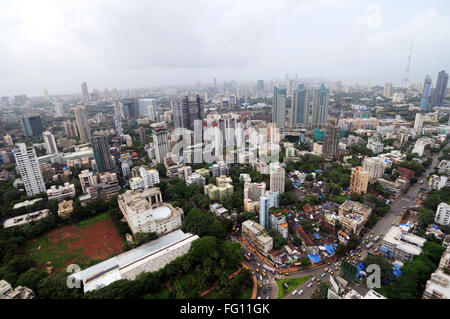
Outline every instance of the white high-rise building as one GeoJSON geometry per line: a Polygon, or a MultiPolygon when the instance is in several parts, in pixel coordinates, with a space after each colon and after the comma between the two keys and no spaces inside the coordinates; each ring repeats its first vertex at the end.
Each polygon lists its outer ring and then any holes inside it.
{"type": "Polygon", "coordinates": [[[25,190],[28,196],[31,196],[45,192],[46,192],[46,189],[43,177],[40,168],[36,153],[33,147],[28,147],[23,143],[18,143],[17,146],[18,148],[13,151],[16,162],[17,167],[16,168],[19,173],[20,174],[24,184],[25,190]]]}
{"type": "Polygon", "coordinates": [[[281,194],[285,192],[285,169],[281,167],[282,166],[278,163],[271,163],[269,168],[270,172],[270,189],[271,191],[275,191],[281,194]]]}
{"type": "Polygon", "coordinates": [[[415,118],[414,126],[414,130],[421,132],[423,127],[423,117],[421,113],[416,113],[415,118]]]}
{"type": "Polygon", "coordinates": [[[153,130],[153,141],[155,152],[155,156],[158,163],[163,163],[165,157],[169,152],[168,139],[167,128],[166,123],[162,122],[150,125],[153,130]]]}
{"type": "Polygon", "coordinates": [[[58,153],[57,145],[55,139],[54,135],[50,132],[49,131],[45,131],[44,133],[43,131],[43,137],[46,151],[48,155],[58,153]]]}
{"type": "Polygon", "coordinates": [[[435,221],[437,224],[444,225],[450,225],[450,205],[444,202],[441,202],[437,208],[435,217],[435,221]]]}
{"type": "Polygon", "coordinates": [[[369,178],[370,182],[374,182],[376,179],[381,178],[384,176],[385,168],[385,160],[379,157],[366,157],[363,162],[363,170],[369,172],[369,178]]]}
{"type": "Polygon", "coordinates": [[[270,228],[270,224],[269,213],[270,208],[279,206],[279,193],[275,191],[269,191],[267,192],[266,192],[265,196],[260,197],[260,205],[259,220],[259,224],[265,228],[265,229],[269,229],[270,228]]]}

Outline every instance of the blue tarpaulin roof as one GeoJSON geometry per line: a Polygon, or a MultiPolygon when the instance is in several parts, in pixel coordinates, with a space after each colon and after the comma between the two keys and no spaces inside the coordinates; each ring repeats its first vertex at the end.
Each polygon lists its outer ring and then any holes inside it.
{"type": "Polygon", "coordinates": [[[433,228],[437,230],[441,230],[435,225],[432,225],[433,228]]]}
{"type": "Polygon", "coordinates": [[[395,269],[393,272],[394,275],[398,277],[400,277],[402,275],[402,271],[399,269],[395,269]]]}
{"type": "Polygon", "coordinates": [[[321,260],[320,256],[316,254],[317,255],[308,255],[308,257],[312,263],[316,263],[321,261],[321,260]]]}
{"type": "Polygon", "coordinates": [[[324,245],[327,251],[330,255],[334,255],[335,253],[335,252],[332,245],[330,244],[326,244],[324,245]]]}
{"type": "Polygon", "coordinates": [[[386,247],[382,246],[381,245],[380,250],[387,253],[388,251],[388,249],[386,247]]]}
{"type": "Polygon", "coordinates": [[[318,240],[320,238],[318,234],[316,232],[314,235],[318,240]]]}
{"type": "Polygon", "coordinates": [[[361,263],[359,266],[362,270],[365,270],[365,268],[364,264],[361,263]]]}

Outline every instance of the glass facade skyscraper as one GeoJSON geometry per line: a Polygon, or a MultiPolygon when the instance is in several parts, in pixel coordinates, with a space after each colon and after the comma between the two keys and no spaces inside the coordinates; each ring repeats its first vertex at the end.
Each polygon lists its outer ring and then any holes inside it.
{"type": "Polygon", "coordinates": [[[448,74],[444,71],[440,71],[438,75],[438,77],[435,90],[434,89],[433,100],[433,106],[443,106],[446,95],[446,91],[448,82],[448,74]]]}
{"type": "Polygon", "coordinates": [[[294,127],[298,124],[302,124],[304,125],[308,124],[309,108],[309,92],[302,83],[297,87],[299,88],[294,89],[292,101],[292,113],[291,122],[292,120],[291,126],[294,127]]]}
{"type": "Polygon", "coordinates": [[[424,82],[423,91],[421,101],[420,107],[421,105],[421,110],[428,110],[429,105],[429,101],[431,90],[431,86],[432,82],[431,77],[427,75],[424,82]]]}
{"type": "Polygon", "coordinates": [[[274,87],[273,101],[272,110],[272,122],[277,124],[277,127],[284,130],[285,126],[286,118],[286,89],[282,88],[274,87]]]}

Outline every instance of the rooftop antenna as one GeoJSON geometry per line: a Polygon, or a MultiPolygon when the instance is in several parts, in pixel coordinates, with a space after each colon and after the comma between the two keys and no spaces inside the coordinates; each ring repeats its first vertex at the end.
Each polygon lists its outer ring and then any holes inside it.
{"type": "Polygon", "coordinates": [[[410,47],[408,61],[406,71],[405,78],[403,79],[403,83],[406,89],[408,87],[409,81],[410,66],[411,60],[412,47],[412,43],[411,41],[410,47]]]}

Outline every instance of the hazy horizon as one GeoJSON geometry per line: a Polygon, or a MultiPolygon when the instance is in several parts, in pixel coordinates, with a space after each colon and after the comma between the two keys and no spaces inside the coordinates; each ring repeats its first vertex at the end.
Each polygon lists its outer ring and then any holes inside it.
{"type": "Polygon", "coordinates": [[[81,93],[80,83],[87,82],[89,90],[109,88],[127,89],[166,85],[188,85],[196,82],[211,83],[215,77],[219,83],[233,79],[237,81],[283,79],[285,74],[302,78],[324,78],[331,80],[364,84],[371,80],[372,85],[392,82],[398,87],[405,75],[410,44],[413,44],[410,75],[411,81],[423,83],[426,75],[430,75],[434,87],[439,70],[450,71],[450,2],[443,0],[425,1],[345,0],[251,0],[247,1],[229,0],[218,1],[196,0],[187,3],[176,1],[97,1],[47,1],[5,0],[0,3],[0,68],[0,96],[23,94],[42,97],[44,88],[52,95],[81,93]]]}

